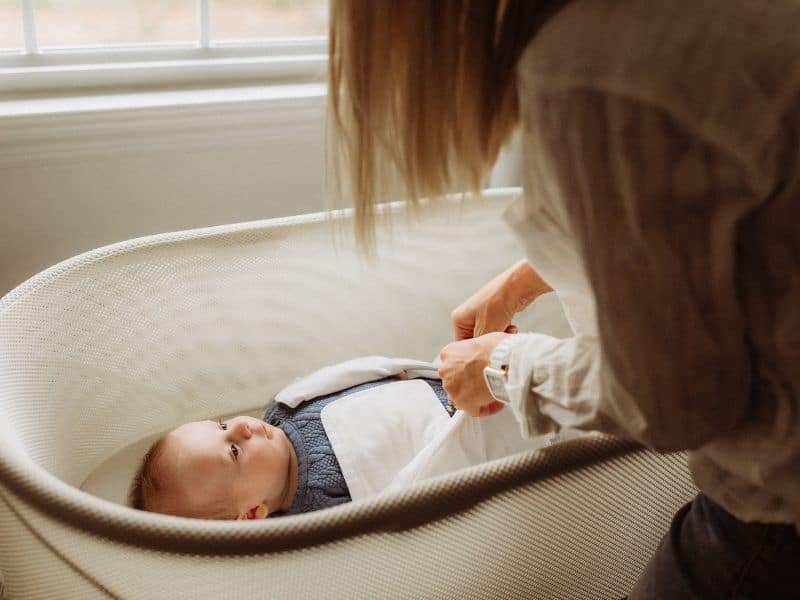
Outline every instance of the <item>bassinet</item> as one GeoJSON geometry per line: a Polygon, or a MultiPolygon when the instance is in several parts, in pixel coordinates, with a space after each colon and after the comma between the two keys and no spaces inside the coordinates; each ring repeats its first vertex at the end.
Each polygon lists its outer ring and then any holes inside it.
{"type": "Polygon", "coordinates": [[[156,435],[183,421],[257,411],[284,384],[325,364],[369,353],[430,359],[450,339],[449,312],[456,304],[520,254],[498,216],[519,190],[498,190],[477,199],[455,199],[444,209],[425,207],[409,227],[403,224],[401,205],[391,205],[393,228],[379,218],[379,259],[373,264],[361,259],[350,242],[348,213],[334,215],[333,226],[344,233],[334,236],[324,215],[311,215],[153,236],[116,244],[70,259],[37,275],[0,300],[0,568],[7,599],[89,598],[618,598],[628,591],[666,529],[673,512],[695,493],[682,454],[658,455],[626,442],[598,436],[575,440],[425,482],[405,491],[312,514],[253,522],[207,522],[142,513],[96,495],[119,499],[142,448],[156,435]]]}

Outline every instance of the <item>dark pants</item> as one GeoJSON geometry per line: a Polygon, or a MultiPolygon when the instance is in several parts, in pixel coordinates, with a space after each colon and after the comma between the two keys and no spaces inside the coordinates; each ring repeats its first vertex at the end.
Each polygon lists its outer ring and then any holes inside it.
{"type": "Polygon", "coordinates": [[[701,492],[675,515],[670,528],[629,597],[630,600],[666,600],[767,599],[771,600],[800,599],[800,537],[793,526],[779,524],[745,523],[737,519],[701,492]]]}

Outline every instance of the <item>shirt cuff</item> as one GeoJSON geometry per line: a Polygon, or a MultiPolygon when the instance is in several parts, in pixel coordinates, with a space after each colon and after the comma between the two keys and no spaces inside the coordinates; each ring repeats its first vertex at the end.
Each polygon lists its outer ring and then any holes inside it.
{"type": "Polygon", "coordinates": [[[528,438],[557,432],[560,427],[553,419],[541,412],[540,397],[533,393],[533,387],[537,385],[536,370],[537,357],[559,342],[558,338],[536,333],[524,333],[511,336],[509,346],[508,370],[506,385],[510,406],[520,425],[522,436],[528,438]]]}

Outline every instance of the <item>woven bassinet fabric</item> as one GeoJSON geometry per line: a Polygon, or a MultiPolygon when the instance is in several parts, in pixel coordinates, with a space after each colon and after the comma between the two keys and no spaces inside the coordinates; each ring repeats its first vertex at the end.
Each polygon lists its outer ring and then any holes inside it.
{"type": "MultiPolygon", "coordinates": [[[[25,515],[30,527],[44,533],[45,541],[32,539],[29,530],[17,522],[1,524],[13,535],[0,541],[2,555],[25,567],[29,577],[14,579],[11,598],[404,598],[618,598],[629,590],[668,524],[673,511],[693,495],[682,455],[662,456],[641,450],[624,453],[614,459],[518,486],[449,515],[409,529],[384,529],[284,552],[247,554],[239,556],[157,552],[104,539],[69,527],[34,512],[25,515]],[[55,561],[54,551],[71,562],[55,561]],[[12,544],[18,551],[6,552],[12,544]]],[[[239,537],[245,541],[259,536],[257,524],[240,524],[239,537]]],[[[298,535],[314,525],[294,516],[291,526],[298,535]]],[[[353,505],[355,518],[375,511],[375,507],[353,505]]],[[[446,496],[452,483],[442,481],[435,495],[446,496]]],[[[209,530],[203,544],[212,546],[219,535],[209,530]]],[[[327,511],[331,519],[341,517],[339,508],[327,511]]],[[[481,475],[489,478],[499,475],[494,467],[481,475]]],[[[390,502],[402,503],[407,499],[397,498],[390,502]]]]}
{"type": "Polygon", "coordinates": [[[675,510],[695,493],[682,455],[657,455],[620,441],[593,436],[423,483],[402,493],[307,515],[249,523],[206,522],[145,514],[86,494],[77,488],[111,455],[183,421],[256,410],[289,381],[323,365],[370,353],[428,359],[450,339],[448,315],[452,307],[520,255],[498,216],[518,190],[449,203],[446,210],[426,210],[407,228],[397,208],[392,230],[382,221],[378,259],[372,264],[358,257],[348,235],[332,236],[329,222],[317,215],[156,236],[97,250],[55,266],[0,299],[0,566],[7,598],[476,598],[611,598],[623,595],[640,572],[675,510]]]}

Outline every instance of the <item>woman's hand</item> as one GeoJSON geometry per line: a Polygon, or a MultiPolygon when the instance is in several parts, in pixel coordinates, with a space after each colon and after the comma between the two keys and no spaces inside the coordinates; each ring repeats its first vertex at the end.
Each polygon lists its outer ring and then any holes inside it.
{"type": "Polygon", "coordinates": [[[496,332],[469,339],[453,342],[444,347],[439,354],[441,362],[438,372],[442,380],[442,384],[451,402],[458,408],[473,416],[488,416],[496,413],[504,408],[504,404],[496,401],[487,388],[483,375],[483,369],[488,365],[491,354],[497,344],[510,334],[496,332]]]}
{"type": "Polygon", "coordinates": [[[451,313],[455,341],[477,337],[490,332],[498,332],[515,333],[517,328],[510,323],[514,315],[526,307],[541,294],[551,291],[551,289],[525,259],[519,261],[487,283],[451,313]]]}

